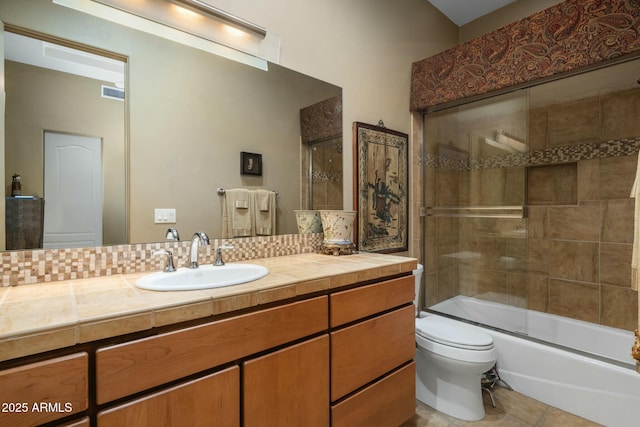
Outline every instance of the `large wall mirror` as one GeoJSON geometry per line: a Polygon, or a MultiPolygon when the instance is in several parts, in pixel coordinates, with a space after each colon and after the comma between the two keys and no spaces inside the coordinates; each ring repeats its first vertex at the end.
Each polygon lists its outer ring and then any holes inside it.
{"type": "MultiPolygon", "coordinates": [[[[12,0],[0,3],[0,20],[5,23],[6,44],[12,43],[18,32],[39,40],[40,50],[69,60],[74,56],[65,50],[70,43],[83,52],[101,56],[106,64],[121,62],[125,80],[73,76],[7,57],[5,61],[5,162],[4,166],[5,195],[10,196],[12,175],[20,173],[23,195],[44,197],[45,177],[45,140],[48,134],[76,137],[95,137],[99,141],[102,187],[102,245],[164,241],[168,227],[176,227],[184,239],[197,230],[204,230],[211,238],[222,237],[222,198],[217,192],[218,188],[263,188],[278,191],[277,234],[297,233],[294,210],[302,207],[303,170],[300,119],[300,109],[342,94],[342,88],[270,63],[267,72],[204,51],[126,27],[47,2],[35,0],[12,0]],[[262,154],[263,176],[240,175],[240,152],[262,154]],[[176,209],[176,223],[154,223],[154,209],[176,209]],[[103,97],[103,86],[113,89],[116,97],[103,97]]],[[[97,63],[95,56],[75,55],[75,60],[97,63]]]]}

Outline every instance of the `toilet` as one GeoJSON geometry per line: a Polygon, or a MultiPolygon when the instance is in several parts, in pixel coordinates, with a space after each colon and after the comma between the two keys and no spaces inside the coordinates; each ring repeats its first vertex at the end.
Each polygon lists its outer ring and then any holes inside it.
{"type": "MultiPolygon", "coordinates": [[[[424,312],[420,312],[416,320],[416,398],[432,408],[456,418],[468,421],[475,421],[483,419],[485,415],[482,397],[481,380],[482,374],[492,368],[496,362],[497,356],[492,337],[477,327],[445,317],[424,312]]],[[[423,268],[422,264],[414,271],[416,295],[415,304],[418,315],[418,298],[423,268]]]]}

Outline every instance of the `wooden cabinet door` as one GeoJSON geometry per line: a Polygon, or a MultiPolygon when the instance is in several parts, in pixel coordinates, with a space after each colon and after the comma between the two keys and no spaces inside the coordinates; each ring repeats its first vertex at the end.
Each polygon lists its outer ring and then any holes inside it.
{"type": "Polygon", "coordinates": [[[239,367],[235,366],[220,372],[182,384],[100,412],[97,419],[99,427],[147,426],[160,427],[185,426],[196,427],[200,426],[215,427],[240,427],[240,390],[239,367]]]}
{"type": "Polygon", "coordinates": [[[277,427],[288,426],[325,427],[329,426],[329,338],[327,334],[249,361],[244,364],[244,427],[277,427]]]}
{"type": "Polygon", "coordinates": [[[36,425],[62,418],[85,410],[88,406],[88,354],[83,352],[0,371],[0,402],[2,406],[0,414],[0,426],[8,426],[15,427],[36,425]]]}

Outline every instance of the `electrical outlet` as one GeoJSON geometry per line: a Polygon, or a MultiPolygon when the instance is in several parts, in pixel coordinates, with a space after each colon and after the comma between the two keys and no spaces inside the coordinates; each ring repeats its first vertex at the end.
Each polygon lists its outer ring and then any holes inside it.
{"type": "Polygon", "coordinates": [[[176,209],[164,209],[156,208],[154,211],[154,221],[156,224],[161,223],[176,223],[176,209]]]}

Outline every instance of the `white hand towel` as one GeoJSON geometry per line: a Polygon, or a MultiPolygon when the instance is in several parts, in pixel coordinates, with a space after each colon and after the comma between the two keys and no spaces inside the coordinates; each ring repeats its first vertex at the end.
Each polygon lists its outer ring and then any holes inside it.
{"type": "Polygon", "coordinates": [[[262,235],[264,236],[276,234],[276,196],[275,192],[266,190],[253,190],[254,199],[253,204],[255,223],[255,229],[256,235],[262,235]]]}
{"type": "Polygon", "coordinates": [[[270,206],[271,196],[273,192],[266,190],[255,190],[254,195],[255,193],[256,206],[260,212],[261,211],[266,212],[270,210],[270,206]]]}
{"type": "Polygon", "coordinates": [[[252,202],[251,191],[246,189],[228,189],[225,193],[225,200],[223,204],[223,238],[236,237],[245,237],[253,235],[252,202]]]}

